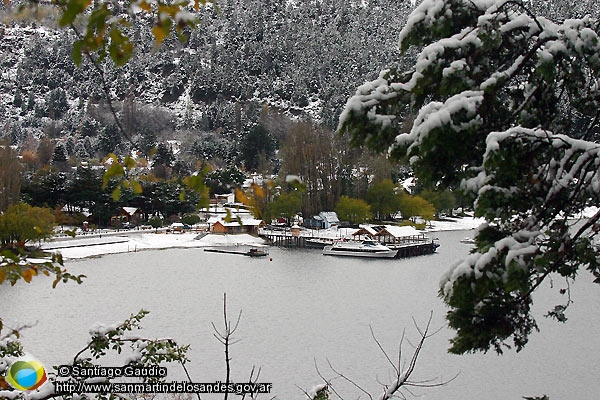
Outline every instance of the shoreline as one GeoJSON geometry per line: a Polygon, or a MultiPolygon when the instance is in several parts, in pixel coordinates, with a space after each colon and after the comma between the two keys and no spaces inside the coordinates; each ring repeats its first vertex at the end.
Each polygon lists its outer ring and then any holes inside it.
{"type": "Polygon", "coordinates": [[[199,248],[221,246],[265,246],[263,239],[247,234],[232,235],[224,234],[210,234],[196,240],[198,233],[163,233],[132,231],[127,234],[121,231],[105,238],[105,234],[78,236],[72,238],[50,241],[41,245],[42,250],[61,253],[64,260],[70,260],[97,257],[105,255],[135,252],[146,250],[160,250],[174,248],[199,248]]]}
{"type": "MultiPolygon", "coordinates": [[[[175,248],[196,248],[219,247],[252,246],[268,246],[264,239],[248,234],[219,234],[209,233],[203,236],[198,232],[168,233],[164,230],[120,230],[95,233],[89,233],[72,237],[55,237],[41,245],[42,250],[61,253],[64,260],[69,261],[97,257],[105,255],[135,252],[146,250],[161,250],[175,248]]],[[[432,221],[432,227],[426,228],[423,232],[427,234],[442,231],[467,231],[475,229],[482,223],[484,219],[469,217],[459,217],[440,221],[432,221]]],[[[338,237],[343,231],[342,229],[322,230],[322,237],[338,237]]]]}

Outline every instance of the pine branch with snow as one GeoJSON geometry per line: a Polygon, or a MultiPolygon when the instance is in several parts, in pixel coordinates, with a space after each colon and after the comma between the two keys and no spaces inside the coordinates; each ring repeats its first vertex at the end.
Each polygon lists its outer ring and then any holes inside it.
{"type": "MultiPolygon", "coordinates": [[[[600,138],[600,28],[597,20],[589,17],[555,21],[534,14],[528,2],[499,0],[426,0],[412,13],[400,35],[400,46],[404,54],[415,49],[420,52],[411,69],[404,71],[393,69],[382,71],[378,79],[364,84],[348,102],[340,120],[339,130],[351,133],[353,143],[385,151],[395,158],[407,158],[424,186],[452,188],[461,192],[473,205],[476,215],[487,219],[487,224],[479,229],[474,253],[450,269],[441,280],[440,294],[449,306],[448,321],[457,333],[450,350],[457,353],[493,349],[500,353],[511,338],[517,350],[522,349],[537,326],[530,308],[534,291],[553,275],[573,280],[581,270],[588,269],[600,283],[600,270],[595,241],[600,213],[576,226],[573,217],[600,200],[600,148],[596,141],[600,138]]],[[[569,304],[568,300],[548,314],[565,321],[564,311],[569,304]]]]}

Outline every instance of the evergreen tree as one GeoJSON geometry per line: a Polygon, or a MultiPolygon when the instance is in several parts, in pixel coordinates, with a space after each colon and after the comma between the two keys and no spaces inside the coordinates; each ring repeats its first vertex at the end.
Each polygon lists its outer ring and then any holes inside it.
{"type": "Polygon", "coordinates": [[[240,146],[240,159],[248,171],[254,171],[258,169],[261,156],[268,160],[272,159],[276,148],[275,142],[266,129],[261,125],[256,125],[250,129],[248,133],[243,137],[240,146]]]}
{"type": "Polygon", "coordinates": [[[61,119],[64,113],[68,110],[69,106],[66,93],[62,88],[57,88],[50,92],[46,101],[47,106],[48,110],[48,115],[51,119],[56,120],[61,119]]]}
{"type": "Polygon", "coordinates": [[[158,178],[162,179],[166,179],[170,177],[171,169],[173,163],[175,158],[171,149],[164,143],[160,143],[157,147],[156,152],[152,158],[152,166],[154,173],[158,178]]]}
{"type": "Polygon", "coordinates": [[[54,149],[53,153],[52,160],[51,160],[53,164],[63,163],[67,161],[67,155],[64,144],[57,144],[54,149]]]}
{"type": "MultiPolygon", "coordinates": [[[[457,353],[493,349],[500,353],[511,341],[518,351],[525,346],[531,333],[538,328],[531,311],[532,295],[540,285],[556,276],[570,281],[583,269],[588,269],[600,284],[600,265],[594,244],[600,213],[574,224],[570,217],[579,216],[587,205],[597,205],[600,200],[600,151],[595,140],[600,129],[598,117],[600,86],[594,83],[600,81],[600,23],[590,16],[556,22],[535,15],[528,2],[472,0],[425,0],[412,14],[400,35],[401,49],[409,61],[408,50],[417,48],[420,52],[410,70],[395,68],[383,71],[378,79],[364,84],[348,102],[339,127],[350,132],[354,144],[364,144],[379,151],[391,149],[391,155],[398,158],[408,157],[417,176],[426,187],[460,189],[473,206],[476,214],[488,221],[478,231],[474,253],[450,269],[442,279],[440,294],[450,308],[446,318],[456,332],[450,351],[457,353]],[[414,120],[408,133],[402,123],[414,120]]],[[[547,314],[564,321],[570,297],[557,306],[547,314]]],[[[570,289],[558,286],[559,293],[568,294],[570,289]]]]}
{"type": "Polygon", "coordinates": [[[97,146],[97,150],[101,157],[103,157],[110,153],[116,152],[120,143],[121,143],[123,139],[116,125],[112,124],[103,128],[98,136],[97,146]]]}

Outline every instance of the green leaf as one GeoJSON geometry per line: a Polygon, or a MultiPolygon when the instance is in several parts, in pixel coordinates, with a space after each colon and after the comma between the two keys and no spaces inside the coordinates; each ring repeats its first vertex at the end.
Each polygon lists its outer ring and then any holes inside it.
{"type": "Polygon", "coordinates": [[[80,14],[91,4],[91,0],[69,0],[67,3],[62,15],[59,21],[59,25],[64,27],[70,25],[75,21],[76,17],[80,14]]]}
{"type": "Polygon", "coordinates": [[[143,191],[143,189],[139,181],[135,180],[130,180],[131,187],[134,193],[137,194],[141,194],[143,191]]]}
{"type": "Polygon", "coordinates": [[[78,40],[73,44],[72,57],[72,58],[76,66],[80,66],[82,62],[82,54],[84,46],[84,42],[80,40],[78,40]]]}
{"type": "Polygon", "coordinates": [[[121,66],[127,63],[127,62],[131,57],[133,53],[133,46],[131,42],[128,37],[123,34],[119,28],[113,27],[110,32],[110,37],[111,39],[109,47],[109,53],[111,58],[117,66],[121,66]]]}
{"type": "Polygon", "coordinates": [[[111,179],[117,177],[121,177],[125,176],[123,167],[118,161],[115,155],[111,154],[109,157],[113,159],[113,163],[109,169],[105,173],[103,176],[103,182],[102,189],[106,189],[107,186],[111,179]]]}
{"type": "Polygon", "coordinates": [[[121,187],[119,184],[112,192],[112,197],[114,201],[118,201],[120,199],[122,190],[121,191],[121,187]]]}
{"type": "Polygon", "coordinates": [[[132,169],[136,166],[136,162],[132,157],[128,156],[126,157],[125,158],[123,164],[124,167],[128,169],[132,169]]]}

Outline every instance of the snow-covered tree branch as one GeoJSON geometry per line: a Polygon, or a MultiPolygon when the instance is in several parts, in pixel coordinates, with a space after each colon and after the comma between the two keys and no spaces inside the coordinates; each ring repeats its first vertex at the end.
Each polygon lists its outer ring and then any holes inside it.
{"type": "MultiPolygon", "coordinates": [[[[526,344],[529,334],[538,327],[530,311],[532,292],[555,273],[572,280],[581,269],[588,269],[600,283],[600,273],[595,242],[600,213],[583,223],[577,220],[585,207],[598,205],[600,191],[599,166],[600,52],[599,21],[588,16],[556,22],[535,14],[530,2],[499,0],[424,0],[411,15],[400,35],[400,48],[404,55],[417,48],[420,53],[409,71],[383,70],[378,79],[364,84],[348,101],[338,130],[351,133],[353,143],[388,152],[396,158],[407,158],[423,184],[460,190],[472,203],[476,213],[488,221],[478,230],[476,250],[470,256],[450,269],[441,280],[440,294],[449,306],[448,321],[457,333],[450,350],[457,353],[493,349],[500,353],[510,338],[518,351],[526,344]],[[414,120],[409,131],[405,131],[405,121],[414,120]]],[[[565,305],[559,305],[549,314],[563,321],[565,305]]]]}

